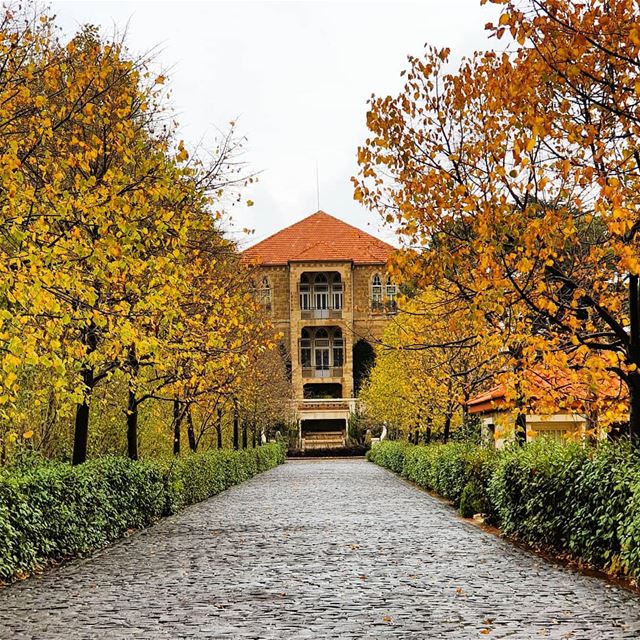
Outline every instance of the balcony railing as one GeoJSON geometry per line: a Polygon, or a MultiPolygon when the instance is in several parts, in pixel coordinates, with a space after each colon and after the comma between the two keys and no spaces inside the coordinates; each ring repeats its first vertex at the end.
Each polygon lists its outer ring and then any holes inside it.
{"type": "Polygon", "coordinates": [[[397,304],[395,300],[387,299],[383,301],[372,301],[371,306],[371,311],[375,314],[395,314],[397,311],[397,304]]]}
{"type": "Polygon", "coordinates": [[[302,367],[302,378],[338,378],[343,376],[343,367],[324,367],[320,368],[310,367],[302,367]]]}
{"type": "Polygon", "coordinates": [[[352,412],[355,412],[357,405],[357,399],[353,398],[307,398],[293,401],[299,411],[326,410],[342,410],[340,411],[348,410],[352,412]]]}
{"type": "Polygon", "coordinates": [[[342,318],[342,308],[334,308],[330,307],[326,308],[318,308],[310,307],[301,309],[301,319],[338,319],[342,318]]]}

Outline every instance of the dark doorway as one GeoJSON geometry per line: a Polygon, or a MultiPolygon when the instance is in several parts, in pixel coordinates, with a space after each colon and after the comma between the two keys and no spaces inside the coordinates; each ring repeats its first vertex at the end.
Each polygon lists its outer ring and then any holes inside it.
{"type": "Polygon", "coordinates": [[[313,420],[302,420],[302,430],[303,434],[325,432],[341,432],[345,430],[346,424],[344,419],[317,419],[313,420]]]}
{"type": "Polygon", "coordinates": [[[354,385],[354,393],[357,395],[368,376],[375,363],[375,353],[373,347],[367,342],[361,339],[356,342],[353,348],[353,363],[354,385]]]}

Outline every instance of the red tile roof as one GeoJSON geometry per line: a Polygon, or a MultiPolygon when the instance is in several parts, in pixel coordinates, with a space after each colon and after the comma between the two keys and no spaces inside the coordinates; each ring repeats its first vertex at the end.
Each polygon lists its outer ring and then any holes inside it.
{"type": "Polygon", "coordinates": [[[359,229],[348,224],[322,211],[319,211],[276,233],[244,251],[243,258],[249,261],[254,261],[262,265],[285,265],[291,262],[341,261],[351,261],[356,264],[384,264],[396,248],[359,229]]]}
{"type": "MultiPolygon", "coordinates": [[[[576,411],[583,411],[593,400],[594,390],[585,382],[572,380],[563,369],[547,370],[529,370],[525,372],[525,381],[529,397],[529,402],[539,408],[549,401],[555,405],[558,392],[564,393],[570,400],[568,406],[559,411],[565,411],[570,408],[576,411]],[[549,390],[553,390],[554,394],[549,394],[549,390]]],[[[467,401],[468,413],[485,413],[497,410],[506,410],[513,406],[513,399],[508,398],[507,387],[504,383],[500,383],[487,391],[479,394],[467,401]]],[[[620,379],[612,374],[607,378],[603,378],[597,392],[600,397],[613,401],[621,396],[622,389],[620,379]]]]}
{"type": "Polygon", "coordinates": [[[507,407],[506,402],[506,385],[500,384],[472,398],[466,403],[470,414],[478,413],[482,413],[496,409],[503,409],[507,407]]]}

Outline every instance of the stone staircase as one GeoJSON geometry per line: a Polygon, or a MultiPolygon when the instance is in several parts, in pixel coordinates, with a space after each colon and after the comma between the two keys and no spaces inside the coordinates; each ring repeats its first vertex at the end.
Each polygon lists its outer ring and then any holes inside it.
{"type": "Polygon", "coordinates": [[[328,431],[326,432],[310,432],[305,434],[303,440],[303,447],[305,450],[316,449],[327,449],[340,448],[345,446],[345,441],[344,432],[340,431],[328,431]]]}

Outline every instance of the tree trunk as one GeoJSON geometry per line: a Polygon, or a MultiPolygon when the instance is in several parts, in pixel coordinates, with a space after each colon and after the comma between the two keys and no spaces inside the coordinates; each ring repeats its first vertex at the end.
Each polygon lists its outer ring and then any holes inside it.
{"type": "Polygon", "coordinates": [[[526,443],[526,418],[525,403],[520,382],[519,377],[522,372],[522,351],[519,346],[515,352],[516,364],[513,371],[516,375],[516,381],[515,390],[516,394],[515,403],[517,413],[514,428],[514,435],[517,443],[520,447],[526,443]]]}
{"type": "Polygon", "coordinates": [[[248,429],[246,420],[242,420],[242,447],[243,449],[247,449],[248,443],[248,429]]]}
{"type": "Polygon", "coordinates": [[[517,443],[521,446],[526,443],[526,413],[519,409],[518,410],[515,423],[515,435],[517,443]]]}
{"type": "Polygon", "coordinates": [[[197,452],[197,444],[195,436],[193,421],[192,410],[190,405],[187,411],[187,430],[189,446],[192,452],[197,452]]]}
{"type": "Polygon", "coordinates": [[[217,418],[215,426],[217,435],[217,449],[223,449],[222,428],[222,422],[223,412],[221,408],[218,408],[217,413],[217,418]]]}
{"type": "Polygon", "coordinates": [[[468,406],[469,396],[468,394],[465,394],[463,398],[462,411],[462,423],[464,430],[465,428],[465,433],[468,432],[469,412],[468,406]]]}
{"type": "Polygon", "coordinates": [[[431,426],[427,426],[425,430],[424,439],[424,441],[426,445],[430,444],[431,440],[432,432],[431,426]]]}
{"type": "Polygon", "coordinates": [[[637,372],[632,372],[629,376],[628,384],[630,399],[629,437],[633,447],[640,446],[640,374],[637,372]]]}
{"type": "Polygon", "coordinates": [[[138,460],[138,404],[135,391],[130,385],[128,395],[127,420],[127,447],[128,457],[133,460],[138,460]]]}
{"type": "Polygon", "coordinates": [[[257,444],[256,424],[252,422],[252,448],[256,448],[257,444]]]}
{"type": "Polygon", "coordinates": [[[239,419],[237,409],[234,411],[233,422],[233,448],[238,451],[239,448],[239,419]]]}
{"type": "Polygon", "coordinates": [[[94,380],[94,375],[92,367],[84,367],[81,372],[82,379],[85,387],[84,392],[84,400],[76,406],[73,455],[72,464],[77,465],[84,463],[87,457],[88,441],[89,411],[89,397],[93,388],[94,380]]]}
{"type": "MultiPolygon", "coordinates": [[[[76,465],[84,463],[87,457],[88,441],[89,413],[89,398],[95,384],[94,369],[89,366],[84,366],[81,371],[81,375],[84,386],[83,392],[84,396],[83,402],[76,405],[76,410],[74,436],[74,442],[72,464],[76,465]]],[[[96,327],[92,324],[84,330],[83,341],[87,348],[87,356],[96,351],[97,347],[97,342],[96,327]]]]}
{"type": "Polygon", "coordinates": [[[451,415],[447,414],[445,417],[444,427],[443,432],[443,440],[445,444],[448,442],[450,435],[451,419],[451,415]]]}
{"type": "Polygon", "coordinates": [[[136,393],[136,384],[139,367],[136,355],[135,347],[131,345],[128,355],[128,363],[130,370],[130,376],[128,392],[127,419],[127,447],[128,457],[133,460],[138,460],[138,405],[136,393]]]}
{"type": "MultiPolygon", "coordinates": [[[[629,358],[630,363],[640,367],[640,312],[639,279],[637,275],[629,275],[629,311],[630,333],[629,358]]],[[[627,382],[629,390],[630,399],[629,436],[633,446],[640,444],[640,375],[637,370],[629,374],[627,382]]]]}
{"type": "Polygon", "coordinates": [[[181,403],[179,399],[175,397],[173,404],[173,455],[180,455],[181,445],[181,426],[182,418],[181,403]]]}

